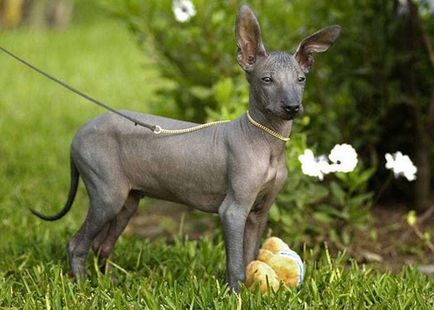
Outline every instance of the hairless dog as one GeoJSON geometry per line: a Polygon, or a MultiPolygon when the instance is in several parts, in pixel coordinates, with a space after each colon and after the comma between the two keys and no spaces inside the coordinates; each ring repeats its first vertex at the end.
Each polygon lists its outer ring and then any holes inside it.
{"type": "MultiPolygon", "coordinates": [[[[246,4],[240,8],[236,21],[237,61],[246,74],[250,89],[248,113],[230,122],[218,124],[185,134],[157,134],[132,125],[129,121],[111,112],[102,115],[85,124],[76,134],[71,144],[71,186],[65,208],[53,217],[33,212],[44,220],[57,220],[68,212],[74,200],[80,175],[85,185],[89,196],[90,205],[87,216],[82,226],[69,242],[67,249],[73,276],[86,276],[85,264],[88,251],[92,247],[99,257],[100,266],[105,266],[105,261],[111,254],[116,241],[137,209],[139,200],[145,196],[182,203],[206,212],[218,213],[223,227],[227,262],[227,280],[231,289],[239,291],[239,282],[245,280],[245,266],[257,256],[261,236],[266,226],[268,211],[287,178],[284,137],[289,137],[293,119],[303,111],[302,100],[306,74],[313,63],[313,54],[326,51],[336,40],[340,32],[340,26],[329,26],[304,39],[298,46],[294,55],[283,52],[267,52],[262,41],[259,23],[253,12],[246,4]]],[[[127,111],[121,112],[144,123],[159,124],[162,128],[181,129],[192,127],[197,124],[162,117],[127,111]]]]}

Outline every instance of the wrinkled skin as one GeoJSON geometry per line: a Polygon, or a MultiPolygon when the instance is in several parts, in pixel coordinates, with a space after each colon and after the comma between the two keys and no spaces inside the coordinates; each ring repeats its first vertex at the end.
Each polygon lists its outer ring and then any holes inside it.
{"type": "MultiPolygon", "coordinates": [[[[88,192],[90,205],[85,222],[68,244],[68,253],[73,276],[86,276],[85,263],[87,254],[91,246],[98,255],[102,269],[113,250],[115,243],[136,210],[140,199],[146,196],[187,204],[200,210],[219,214],[224,232],[227,261],[227,278],[229,286],[235,291],[239,291],[239,282],[245,280],[245,266],[257,256],[261,237],[266,225],[268,211],[287,178],[285,158],[285,143],[251,124],[245,114],[230,122],[213,126],[190,133],[178,135],[157,135],[140,127],[133,126],[130,122],[112,113],[107,113],[92,120],[80,129],[73,140],[71,150],[71,187],[67,203],[60,213],[51,217],[34,212],[45,220],[55,220],[65,215],[70,208],[75,197],[79,175],[82,179],[88,192]]],[[[302,41],[294,55],[283,52],[268,53],[263,45],[258,21],[250,8],[244,4],[237,15],[236,34],[238,49],[237,61],[245,72],[250,85],[249,113],[256,121],[284,136],[289,136],[293,118],[304,111],[301,104],[306,74],[313,62],[312,53],[325,51],[338,37],[340,29],[337,25],[325,28],[302,41]]],[[[122,111],[146,123],[157,124],[166,129],[188,128],[196,124],[166,118],[126,111],[122,111]]]]}

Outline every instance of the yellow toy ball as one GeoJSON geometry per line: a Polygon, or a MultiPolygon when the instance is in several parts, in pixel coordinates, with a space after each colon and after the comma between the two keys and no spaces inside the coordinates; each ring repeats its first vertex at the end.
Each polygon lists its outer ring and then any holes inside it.
{"type": "Polygon", "coordinates": [[[261,291],[263,293],[267,291],[267,284],[266,279],[268,279],[268,283],[271,289],[276,290],[282,284],[289,288],[297,287],[303,282],[304,274],[304,265],[299,255],[294,251],[289,248],[287,244],[277,237],[271,237],[264,242],[263,246],[260,250],[257,259],[248,265],[246,271],[246,286],[250,288],[254,287],[254,283],[258,283],[261,291]]]}

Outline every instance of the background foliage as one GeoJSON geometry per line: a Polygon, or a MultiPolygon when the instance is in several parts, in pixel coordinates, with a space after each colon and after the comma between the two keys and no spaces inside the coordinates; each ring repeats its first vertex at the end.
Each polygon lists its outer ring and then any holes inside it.
{"type": "MultiPolygon", "coordinates": [[[[401,35],[413,21],[411,9],[415,10],[425,33],[434,34],[434,25],[426,10],[428,4],[417,2],[375,0],[322,2],[306,0],[283,1],[279,0],[249,1],[259,18],[266,47],[270,50],[281,50],[292,52],[303,37],[329,24],[341,24],[343,33],[335,46],[327,53],[317,56],[317,63],[309,76],[304,100],[306,109],[305,116],[296,121],[294,133],[287,151],[290,178],[271,213],[273,227],[293,234],[296,226],[299,239],[305,242],[316,240],[333,240],[333,244],[348,244],[351,239],[352,231],[366,221],[374,190],[380,195],[416,201],[411,208],[426,209],[430,206],[432,191],[432,162],[434,151],[431,134],[426,133],[433,121],[429,113],[434,77],[427,50],[421,40],[412,41],[412,46],[401,35]],[[351,143],[358,150],[360,163],[356,171],[347,176],[330,177],[323,183],[301,174],[298,157],[306,147],[314,148],[317,153],[327,153],[335,143],[351,143]],[[390,175],[384,169],[384,153],[400,150],[415,158],[420,171],[415,185],[398,180],[382,186],[390,175]],[[422,8],[425,15],[419,16],[422,8]]],[[[154,113],[201,122],[217,119],[235,118],[246,110],[248,99],[248,87],[241,70],[235,60],[234,20],[240,1],[193,1],[197,14],[184,24],[177,21],[172,11],[173,1],[105,0],[106,8],[127,23],[138,39],[141,47],[161,65],[163,76],[173,82],[172,87],[160,90],[160,98],[153,108],[154,113]]],[[[406,33],[406,38],[421,38],[421,29],[414,28],[412,33],[406,33]]]]}

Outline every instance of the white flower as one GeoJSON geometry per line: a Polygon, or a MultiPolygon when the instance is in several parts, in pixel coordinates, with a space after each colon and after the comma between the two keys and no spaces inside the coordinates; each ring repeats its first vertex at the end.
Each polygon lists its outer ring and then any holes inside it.
{"type": "Polygon", "coordinates": [[[298,157],[298,158],[302,165],[301,167],[304,174],[307,175],[314,177],[318,177],[321,180],[323,180],[323,173],[321,170],[319,162],[315,159],[313,152],[309,149],[306,149],[303,154],[298,157]]]}
{"type": "Polygon", "coordinates": [[[404,155],[399,151],[393,154],[393,155],[389,153],[385,154],[386,163],[385,167],[393,171],[395,177],[399,177],[400,175],[406,177],[408,181],[412,181],[416,179],[417,167],[413,163],[409,157],[410,156],[404,155]]]}
{"type": "Polygon", "coordinates": [[[306,149],[303,154],[298,157],[298,158],[302,165],[301,167],[303,173],[310,176],[317,177],[321,180],[323,180],[324,175],[331,173],[338,172],[349,172],[353,171],[356,166],[358,161],[356,152],[352,146],[347,144],[343,144],[341,145],[336,145],[332,150],[328,156],[332,163],[331,165],[326,156],[322,155],[318,157],[314,157],[313,153],[310,149],[306,149]]]}
{"type": "Polygon", "coordinates": [[[336,144],[329,154],[329,158],[333,164],[330,165],[330,171],[333,172],[345,172],[345,173],[353,171],[356,166],[358,161],[357,157],[357,153],[351,145],[347,144],[336,144]]]}
{"type": "Polygon", "coordinates": [[[321,155],[315,159],[319,168],[323,174],[328,174],[334,172],[332,165],[329,164],[328,160],[326,155],[321,155]]]}
{"type": "Polygon", "coordinates": [[[182,23],[185,22],[189,21],[192,17],[196,15],[196,11],[193,3],[189,0],[174,0],[172,4],[172,10],[175,16],[176,20],[182,23]]]}

